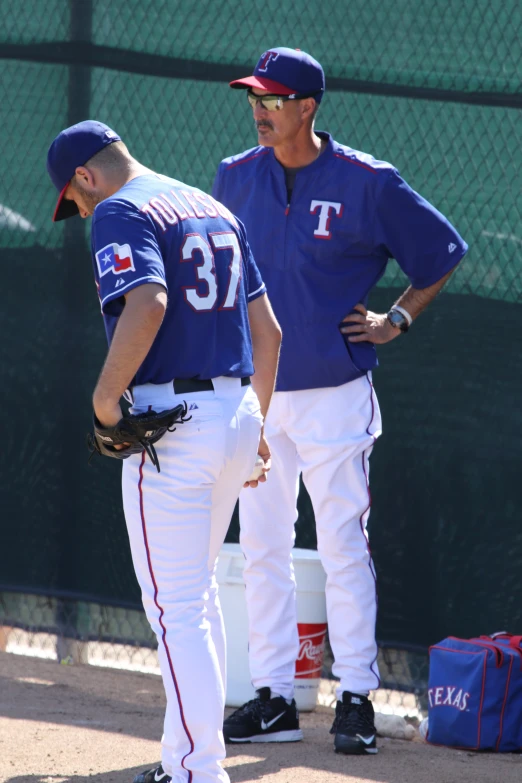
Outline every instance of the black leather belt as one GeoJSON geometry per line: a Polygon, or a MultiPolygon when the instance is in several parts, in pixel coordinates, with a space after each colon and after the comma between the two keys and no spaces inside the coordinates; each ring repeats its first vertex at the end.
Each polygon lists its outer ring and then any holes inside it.
{"type": "MultiPolygon", "coordinates": [[[[175,379],[173,382],[174,393],[181,395],[204,391],[214,391],[214,386],[211,379],[204,379],[204,380],[193,378],[188,379],[175,379]]],[[[241,378],[241,386],[249,386],[251,381],[249,376],[241,378]]]]}

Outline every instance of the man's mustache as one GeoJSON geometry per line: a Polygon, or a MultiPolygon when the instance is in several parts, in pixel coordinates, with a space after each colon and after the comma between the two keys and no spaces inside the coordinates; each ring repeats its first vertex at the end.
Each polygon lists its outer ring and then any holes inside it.
{"type": "Polygon", "coordinates": [[[266,120],[260,120],[255,123],[257,128],[265,127],[270,129],[273,130],[273,124],[270,122],[266,120]]]}

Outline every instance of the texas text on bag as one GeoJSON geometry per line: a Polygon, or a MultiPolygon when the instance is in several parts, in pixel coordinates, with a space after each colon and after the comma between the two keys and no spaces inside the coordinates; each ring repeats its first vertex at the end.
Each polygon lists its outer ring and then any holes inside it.
{"type": "Polygon", "coordinates": [[[490,636],[483,636],[467,640],[449,637],[430,648],[428,742],[439,745],[499,752],[522,751],[522,637],[501,632],[490,636]]]}

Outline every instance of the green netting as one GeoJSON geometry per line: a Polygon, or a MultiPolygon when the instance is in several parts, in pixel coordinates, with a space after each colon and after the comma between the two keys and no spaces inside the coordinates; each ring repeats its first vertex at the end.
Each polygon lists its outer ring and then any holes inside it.
{"type": "MultiPolygon", "coordinates": [[[[470,244],[470,252],[448,289],[516,302],[522,290],[519,250],[522,240],[517,233],[522,204],[522,157],[517,137],[518,110],[335,92],[324,99],[317,127],[329,129],[336,138],[394,163],[409,182],[450,218],[470,244]]],[[[163,79],[95,68],[92,74],[91,115],[118,129],[135,155],[148,165],[209,190],[219,161],[225,156],[255,144],[256,138],[244,97],[220,84],[193,80],[163,79]]],[[[22,215],[34,230],[11,230],[0,233],[0,246],[32,245],[37,231],[38,244],[55,248],[62,240],[64,227],[49,223],[55,196],[42,165],[48,145],[58,129],[67,124],[66,67],[4,61],[1,68],[12,87],[0,105],[0,136],[8,175],[0,179],[0,203],[22,215]]],[[[403,279],[396,265],[390,266],[380,285],[399,285],[403,279]]]]}
{"type": "Polygon", "coordinates": [[[47,247],[59,247],[63,242],[63,228],[55,229],[50,222],[56,195],[48,186],[45,166],[46,148],[66,118],[68,102],[67,93],[68,69],[64,67],[12,61],[0,60],[1,85],[0,90],[0,144],[2,160],[2,174],[0,184],[0,247],[17,247],[39,245],[47,247]]]}
{"type": "MultiPolygon", "coordinates": [[[[231,0],[217,4],[214,0],[173,0],[161,2],[144,2],[140,0],[94,0],[92,42],[99,45],[214,63],[248,63],[256,60],[261,51],[274,46],[289,45],[311,51],[323,64],[329,76],[468,90],[515,92],[520,91],[519,62],[522,8],[516,0],[435,0],[429,3],[416,0],[372,0],[305,2],[301,0],[249,0],[247,4],[231,0]]],[[[71,3],[64,0],[49,0],[45,3],[2,0],[0,10],[4,41],[23,43],[67,40],[71,3]]]]}
{"type": "Polygon", "coordinates": [[[7,43],[22,44],[40,42],[54,42],[66,40],[69,35],[72,4],[67,0],[47,0],[43,3],[38,0],[31,2],[24,2],[24,0],[0,0],[0,13],[1,27],[0,40],[7,43]]]}

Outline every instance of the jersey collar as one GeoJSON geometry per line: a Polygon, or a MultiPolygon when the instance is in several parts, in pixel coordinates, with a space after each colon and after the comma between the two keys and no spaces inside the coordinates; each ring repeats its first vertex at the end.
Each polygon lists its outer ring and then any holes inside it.
{"type": "MultiPolygon", "coordinates": [[[[299,171],[313,171],[320,168],[328,162],[333,155],[334,149],[334,142],[331,134],[325,131],[315,131],[315,134],[321,138],[327,141],[327,145],[325,149],[317,159],[311,163],[299,169],[299,171]]],[[[273,165],[277,164],[278,168],[282,169],[281,165],[275,156],[274,149],[270,147],[270,158],[273,165]]]]}

